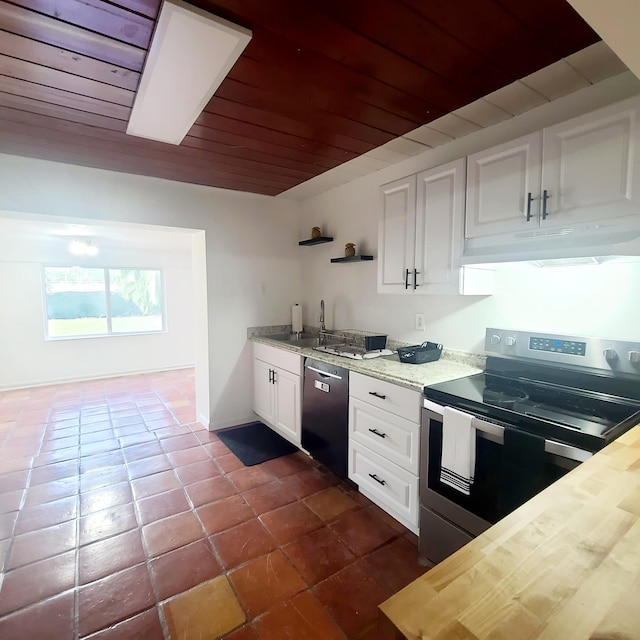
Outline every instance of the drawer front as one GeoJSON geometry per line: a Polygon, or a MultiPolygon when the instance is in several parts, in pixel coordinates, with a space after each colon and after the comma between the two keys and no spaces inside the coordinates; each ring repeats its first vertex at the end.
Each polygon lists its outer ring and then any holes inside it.
{"type": "Polygon", "coordinates": [[[419,425],[406,419],[373,406],[354,397],[350,397],[349,410],[349,427],[350,437],[414,474],[418,476],[419,468],[419,439],[420,429],[419,425]]]}
{"type": "Polygon", "coordinates": [[[365,402],[416,423],[420,423],[420,415],[421,393],[398,385],[357,373],[351,371],[350,378],[350,395],[365,402]]]}
{"type": "Polygon", "coordinates": [[[253,347],[254,357],[274,366],[298,375],[302,374],[301,356],[295,353],[260,343],[254,342],[253,347]]]}
{"type": "Polygon", "coordinates": [[[359,443],[351,439],[349,443],[349,478],[359,486],[360,491],[414,532],[418,530],[418,477],[395,465],[359,443]]]}

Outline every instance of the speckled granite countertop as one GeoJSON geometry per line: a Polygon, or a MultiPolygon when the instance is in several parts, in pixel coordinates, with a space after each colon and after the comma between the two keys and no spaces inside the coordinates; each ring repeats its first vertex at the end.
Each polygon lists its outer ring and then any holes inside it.
{"type": "Polygon", "coordinates": [[[444,349],[441,357],[438,361],[422,364],[408,364],[400,362],[397,354],[361,360],[352,359],[325,353],[308,348],[301,348],[291,343],[270,339],[268,335],[257,335],[253,331],[250,340],[296,353],[304,357],[309,357],[343,367],[349,370],[390,382],[421,392],[424,386],[430,385],[482,372],[484,365],[484,356],[463,352],[444,349]]]}

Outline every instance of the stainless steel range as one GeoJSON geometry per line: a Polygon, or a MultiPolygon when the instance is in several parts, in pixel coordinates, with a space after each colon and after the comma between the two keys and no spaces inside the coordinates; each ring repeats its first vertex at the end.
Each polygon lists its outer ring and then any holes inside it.
{"type": "Polygon", "coordinates": [[[640,421],[640,343],[493,329],[487,329],[485,347],[489,356],[483,373],[424,388],[421,450],[422,460],[420,495],[420,556],[432,562],[439,562],[640,421]]]}

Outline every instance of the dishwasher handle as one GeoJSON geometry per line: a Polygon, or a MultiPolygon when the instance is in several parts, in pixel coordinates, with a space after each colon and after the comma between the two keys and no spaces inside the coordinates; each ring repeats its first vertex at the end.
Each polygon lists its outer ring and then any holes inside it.
{"type": "Polygon", "coordinates": [[[305,364],[305,368],[316,373],[320,374],[321,376],[342,380],[342,377],[336,374],[331,373],[322,371],[322,370],[316,368],[305,364]]]}

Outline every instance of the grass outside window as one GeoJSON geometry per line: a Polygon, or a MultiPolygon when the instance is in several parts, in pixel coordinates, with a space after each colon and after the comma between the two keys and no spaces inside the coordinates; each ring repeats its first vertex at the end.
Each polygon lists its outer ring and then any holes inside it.
{"type": "Polygon", "coordinates": [[[157,332],[164,331],[164,312],[161,271],[157,269],[128,269],[65,267],[44,267],[46,338],[62,338],[157,332]]]}

